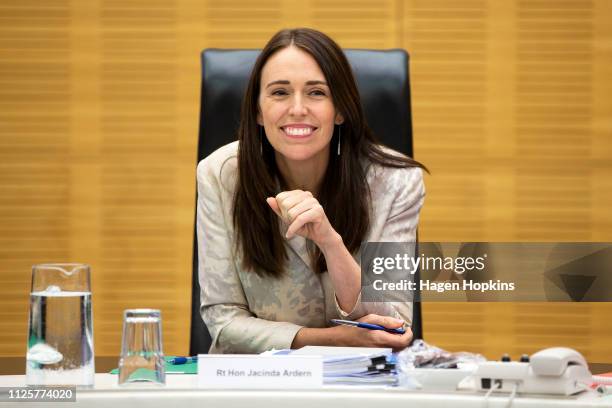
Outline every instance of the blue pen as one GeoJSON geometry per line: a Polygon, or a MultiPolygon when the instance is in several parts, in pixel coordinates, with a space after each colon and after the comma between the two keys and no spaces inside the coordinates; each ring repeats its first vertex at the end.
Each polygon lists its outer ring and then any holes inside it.
{"type": "Polygon", "coordinates": [[[179,365],[193,362],[197,362],[197,356],[193,356],[191,357],[175,357],[169,360],[169,363],[173,365],[179,365]]]}
{"type": "Polygon", "coordinates": [[[405,334],[405,328],[387,328],[383,326],[368,323],[358,322],[348,320],[334,319],[329,320],[335,324],[342,325],[346,325],[373,330],[383,330],[390,333],[397,334],[405,334]]]}

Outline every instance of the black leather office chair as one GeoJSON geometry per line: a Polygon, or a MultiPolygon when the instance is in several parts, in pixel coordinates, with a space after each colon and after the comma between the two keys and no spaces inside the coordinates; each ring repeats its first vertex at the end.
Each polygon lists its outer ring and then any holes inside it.
{"type": "MultiPolygon", "coordinates": [[[[385,145],[412,157],[412,128],[408,63],[409,57],[405,50],[344,50],[347,56],[355,75],[367,119],[369,125],[385,145]]],[[[260,50],[232,50],[208,49],[201,54],[202,68],[201,101],[198,162],[223,145],[235,140],[235,135],[239,122],[240,106],[250,73],[260,50]]],[[[200,316],[200,289],[198,275],[197,237],[194,233],[192,303],[190,354],[207,353],[211,342],[211,338],[200,316]]],[[[414,302],[413,327],[414,338],[422,338],[421,307],[420,302],[414,302]]]]}

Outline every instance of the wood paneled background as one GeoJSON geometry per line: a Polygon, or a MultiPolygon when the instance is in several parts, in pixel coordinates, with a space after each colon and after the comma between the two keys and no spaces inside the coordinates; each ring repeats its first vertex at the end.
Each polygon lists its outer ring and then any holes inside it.
{"type": "MultiPolygon", "coordinates": [[[[118,355],[123,308],[152,307],[163,309],[165,352],[184,355],[188,349],[195,164],[199,101],[199,52],[206,47],[260,48],[278,28],[309,25],[329,33],[344,47],[377,48],[405,47],[411,54],[415,153],[434,173],[426,179],[428,195],[422,215],[421,238],[426,241],[612,241],[612,2],[605,0],[374,0],[260,0],[0,0],[0,356],[25,354],[30,267],[33,263],[55,261],[86,262],[92,264],[96,354],[118,355]]],[[[547,346],[562,345],[578,348],[591,361],[612,362],[612,304],[438,304],[424,305],[425,336],[429,341],[447,349],[479,351],[492,359],[507,351],[515,356],[547,346]]]]}

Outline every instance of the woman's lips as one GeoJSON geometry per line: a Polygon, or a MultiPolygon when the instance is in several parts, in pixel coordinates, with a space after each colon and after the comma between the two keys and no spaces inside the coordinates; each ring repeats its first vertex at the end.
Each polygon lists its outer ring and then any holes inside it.
{"type": "Polygon", "coordinates": [[[311,136],[317,128],[308,126],[286,126],[281,128],[285,135],[292,138],[305,138],[311,136]]]}

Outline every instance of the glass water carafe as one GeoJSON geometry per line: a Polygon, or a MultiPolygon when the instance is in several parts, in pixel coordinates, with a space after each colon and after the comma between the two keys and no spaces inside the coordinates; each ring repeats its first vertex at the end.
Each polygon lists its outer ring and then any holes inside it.
{"type": "Polygon", "coordinates": [[[80,264],[40,264],[33,266],[26,365],[26,384],[31,385],[70,385],[93,386],[94,382],[93,322],[91,300],[90,269],[88,265],[80,264]]]}

